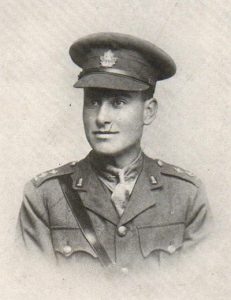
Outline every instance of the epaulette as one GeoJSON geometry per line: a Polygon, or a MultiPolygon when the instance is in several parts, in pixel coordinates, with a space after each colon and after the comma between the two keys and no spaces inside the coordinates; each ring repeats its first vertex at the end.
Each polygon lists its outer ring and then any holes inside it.
{"type": "Polygon", "coordinates": [[[33,184],[37,187],[38,187],[46,181],[53,178],[67,174],[73,173],[74,169],[73,167],[77,164],[77,161],[73,161],[57,168],[49,170],[45,172],[39,174],[35,176],[32,180],[33,184]]]}
{"type": "Polygon", "coordinates": [[[191,183],[198,187],[200,185],[199,180],[193,173],[177,166],[172,165],[162,161],[163,160],[157,160],[157,164],[159,165],[161,173],[166,175],[179,178],[191,183]]]}

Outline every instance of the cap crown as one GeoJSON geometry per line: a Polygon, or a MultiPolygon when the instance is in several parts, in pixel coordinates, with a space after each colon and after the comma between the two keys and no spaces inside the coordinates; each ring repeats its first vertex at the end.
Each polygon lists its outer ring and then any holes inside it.
{"type": "Polygon", "coordinates": [[[153,44],[147,41],[129,35],[117,33],[99,33],[89,35],[78,40],[70,48],[70,56],[75,63],[83,69],[79,77],[79,81],[74,85],[77,87],[103,87],[136,90],[144,90],[151,86],[155,86],[156,81],[166,79],[174,75],[176,71],[176,65],[170,56],[162,50],[153,44]]]}

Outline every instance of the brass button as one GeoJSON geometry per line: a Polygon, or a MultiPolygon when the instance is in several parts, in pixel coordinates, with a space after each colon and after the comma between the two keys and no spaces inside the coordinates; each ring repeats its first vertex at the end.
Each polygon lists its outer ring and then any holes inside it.
{"type": "Polygon", "coordinates": [[[163,166],[163,162],[160,160],[158,160],[157,163],[161,168],[163,166]]]}
{"type": "Polygon", "coordinates": [[[128,231],[127,227],[123,226],[121,226],[117,229],[119,230],[117,231],[119,236],[124,237],[127,233],[127,229],[128,231]]]}
{"type": "Polygon", "coordinates": [[[193,177],[195,177],[194,173],[190,172],[191,171],[186,171],[185,173],[190,176],[193,177]]]}
{"type": "Polygon", "coordinates": [[[128,268],[124,267],[121,268],[122,273],[127,274],[128,272],[128,268]]]}
{"type": "Polygon", "coordinates": [[[50,171],[49,172],[49,173],[54,174],[58,173],[58,171],[54,169],[50,171]]]}
{"type": "Polygon", "coordinates": [[[169,245],[168,248],[168,250],[171,254],[175,252],[176,251],[176,247],[173,245],[169,245]]]}
{"type": "Polygon", "coordinates": [[[41,178],[48,176],[47,175],[49,174],[46,172],[45,173],[41,173],[41,174],[37,176],[41,178]]]}
{"type": "Polygon", "coordinates": [[[72,251],[72,247],[68,245],[65,245],[63,248],[63,252],[65,256],[69,256],[70,255],[72,251]]]}

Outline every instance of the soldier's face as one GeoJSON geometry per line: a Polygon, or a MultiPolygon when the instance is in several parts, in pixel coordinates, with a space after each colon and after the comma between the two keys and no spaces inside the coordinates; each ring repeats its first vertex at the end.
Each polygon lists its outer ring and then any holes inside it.
{"type": "Polygon", "coordinates": [[[84,91],[84,98],[83,119],[86,136],[89,143],[95,151],[102,154],[114,156],[119,155],[134,148],[139,148],[140,143],[143,131],[143,125],[151,123],[154,117],[153,109],[150,110],[150,102],[148,105],[148,101],[154,101],[153,99],[144,101],[144,95],[140,92],[123,91],[95,88],[86,88],[84,91]]]}

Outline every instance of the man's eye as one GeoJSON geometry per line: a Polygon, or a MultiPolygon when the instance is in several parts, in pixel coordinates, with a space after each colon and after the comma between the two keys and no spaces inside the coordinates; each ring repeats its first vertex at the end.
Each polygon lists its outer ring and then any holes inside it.
{"type": "Polygon", "coordinates": [[[125,103],[126,105],[126,101],[123,99],[114,99],[113,102],[113,106],[116,107],[120,107],[124,105],[125,103]]]}
{"type": "Polygon", "coordinates": [[[87,106],[91,107],[95,107],[99,105],[99,101],[94,99],[90,99],[86,102],[87,106]]]}
{"type": "Polygon", "coordinates": [[[93,106],[97,106],[99,103],[99,101],[95,100],[91,100],[91,105],[93,106]]]}

